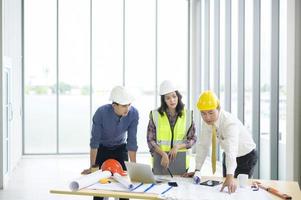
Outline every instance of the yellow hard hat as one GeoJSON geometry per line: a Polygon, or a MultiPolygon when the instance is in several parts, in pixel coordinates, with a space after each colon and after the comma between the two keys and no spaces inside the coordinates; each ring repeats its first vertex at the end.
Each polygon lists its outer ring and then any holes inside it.
{"type": "Polygon", "coordinates": [[[208,90],[209,91],[204,91],[200,96],[197,103],[197,108],[201,111],[212,110],[216,109],[219,105],[219,101],[215,94],[212,91],[208,90]]]}

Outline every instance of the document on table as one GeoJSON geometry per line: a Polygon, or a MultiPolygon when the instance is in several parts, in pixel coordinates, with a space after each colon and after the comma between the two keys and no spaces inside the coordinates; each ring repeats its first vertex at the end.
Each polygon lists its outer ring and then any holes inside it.
{"type": "Polygon", "coordinates": [[[117,182],[112,182],[110,183],[104,184],[96,183],[86,188],[89,189],[95,189],[108,190],[117,191],[136,192],[147,193],[162,194],[167,193],[173,188],[167,184],[168,183],[160,184],[149,184],[137,183],[133,183],[133,189],[128,189],[124,187],[124,186],[117,182]]]}
{"type": "Polygon", "coordinates": [[[178,182],[179,187],[172,188],[172,192],[161,195],[162,198],[166,199],[193,200],[242,200],[240,199],[247,200],[271,200],[266,191],[262,190],[254,191],[250,188],[238,188],[236,192],[231,194],[228,193],[227,190],[223,192],[220,192],[221,185],[213,187],[204,186],[192,184],[182,184],[178,182]]]}
{"type": "Polygon", "coordinates": [[[169,192],[173,187],[168,185],[167,183],[163,183],[161,184],[142,184],[138,186],[140,187],[134,187],[133,192],[143,192],[147,193],[162,194],[169,192]]]}
{"type": "Polygon", "coordinates": [[[121,184],[118,182],[112,182],[104,184],[98,183],[94,184],[86,188],[87,189],[96,189],[105,190],[122,191],[130,191],[129,189],[125,187],[121,184]]]}
{"type": "Polygon", "coordinates": [[[267,192],[261,189],[257,191],[252,191],[251,187],[245,188],[238,188],[236,192],[231,194],[228,193],[227,188],[224,189],[224,192],[220,192],[221,185],[213,187],[198,185],[188,182],[187,180],[175,179],[179,187],[170,187],[167,183],[157,184],[153,184],[133,183],[133,189],[129,190],[119,183],[117,182],[112,182],[107,184],[103,184],[97,183],[86,188],[89,189],[97,189],[119,191],[131,192],[148,193],[152,193],[157,194],[164,199],[193,200],[255,200],[271,200],[271,199],[267,192]]]}

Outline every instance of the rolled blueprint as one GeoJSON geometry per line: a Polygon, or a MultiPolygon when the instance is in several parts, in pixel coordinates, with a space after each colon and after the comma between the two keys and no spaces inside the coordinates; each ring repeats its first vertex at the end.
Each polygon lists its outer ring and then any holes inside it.
{"type": "Polygon", "coordinates": [[[200,184],[201,180],[201,175],[200,171],[196,171],[193,177],[193,183],[196,184],[200,184]]]}
{"type": "Polygon", "coordinates": [[[101,179],[107,178],[111,177],[111,172],[109,171],[103,171],[99,170],[97,171],[87,175],[84,175],[73,181],[69,184],[69,186],[70,190],[75,191],[86,187],[92,185],[96,183],[101,179]]]}
{"type": "Polygon", "coordinates": [[[113,178],[115,180],[125,187],[129,189],[132,189],[134,186],[129,180],[124,177],[123,177],[118,173],[114,173],[113,178]]]}

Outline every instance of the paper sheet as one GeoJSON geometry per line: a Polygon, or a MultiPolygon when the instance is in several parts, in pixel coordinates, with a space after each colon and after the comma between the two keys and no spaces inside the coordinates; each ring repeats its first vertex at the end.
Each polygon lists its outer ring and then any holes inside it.
{"type": "Polygon", "coordinates": [[[93,189],[97,190],[97,189],[101,190],[105,190],[120,191],[127,191],[128,193],[129,189],[126,188],[118,182],[109,182],[111,183],[102,184],[100,183],[96,183],[86,188],[89,189],[93,189]]]}
{"type": "MultiPolygon", "coordinates": [[[[133,189],[129,189],[120,183],[118,182],[113,182],[105,184],[95,183],[97,184],[91,184],[87,189],[95,189],[108,190],[119,191],[134,192],[151,193],[158,194],[162,199],[173,200],[243,200],[271,200],[271,199],[267,192],[261,189],[257,191],[253,191],[250,187],[246,188],[238,188],[236,192],[229,195],[226,188],[224,192],[220,192],[221,185],[213,187],[198,185],[192,183],[192,179],[184,178],[178,178],[176,177],[172,180],[177,182],[178,187],[170,187],[167,183],[157,184],[156,185],[152,184],[133,183],[133,189]],[[165,190],[166,192],[162,194],[165,190]]],[[[100,178],[98,178],[97,182],[100,178]]],[[[82,181],[79,182],[82,183],[82,181]]]]}
{"type": "Polygon", "coordinates": [[[130,189],[132,189],[134,186],[127,178],[123,177],[119,174],[118,173],[114,173],[113,178],[115,180],[125,187],[125,188],[130,189]]]}
{"type": "Polygon", "coordinates": [[[192,184],[184,184],[180,182],[178,182],[179,187],[172,188],[172,192],[164,193],[166,194],[161,195],[162,198],[170,200],[172,199],[175,200],[243,200],[258,200],[256,199],[265,200],[270,200],[272,199],[268,196],[266,191],[262,190],[254,191],[250,189],[252,188],[238,188],[236,192],[231,194],[228,193],[227,190],[223,192],[220,192],[221,185],[213,187],[204,186],[192,184]]]}
{"type": "Polygon", "coordinates": [[[111,183],[104,184],[96,183],[86,188],[89,189],[98,189],[105,190],[122,191],[133,192],[150,193],[159,194],[159,195],[164,192],[167,193],[173,190],[172,189],[168,184],[150,184],[136,183],[132,183],[133,187],[132,189],[128,189],[118,182],[109,182],[111,183]]]}
{"type": "Polygon", "coordinates": [[[84,175],[75,180],[71,181],[69,185],[70,190],[75,191],[86,187],[92,185],[96,183],[101,179],[107,178],[111,177],[111,172],[109,171],[103,171],[99,170],[95,172],[87,175],[84,175]]]}

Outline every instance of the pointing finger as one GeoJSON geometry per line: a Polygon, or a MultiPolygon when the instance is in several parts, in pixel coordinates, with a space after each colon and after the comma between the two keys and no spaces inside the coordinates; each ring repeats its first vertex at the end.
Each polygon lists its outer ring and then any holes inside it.
{"type": "Polygon", "coordinates": [[[223,191],[225,187],[224,183],[220,191],[220,192],[224,192],[223,191]]]}

